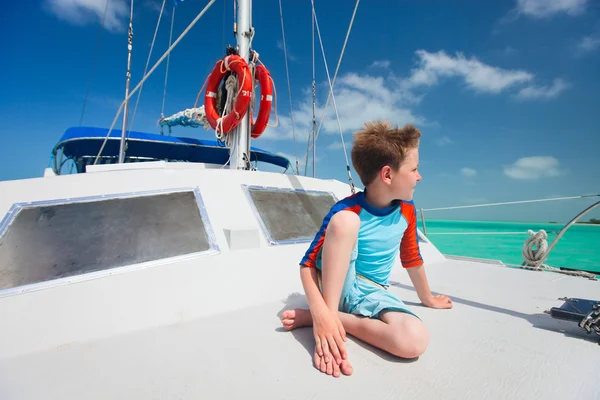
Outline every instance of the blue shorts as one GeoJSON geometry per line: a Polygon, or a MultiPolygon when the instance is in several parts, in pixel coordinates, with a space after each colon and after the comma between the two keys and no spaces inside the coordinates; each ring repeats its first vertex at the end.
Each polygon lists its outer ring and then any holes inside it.
{"type": "MultiPolygon", "coordinates": [[[[395,311],[408,313],[420,319],[418,315],[410,310],[403,302],[383,287],[356,274],[355,263],[358,249],[354,248],[351,257],[350,263],[342,291],[339,307],[339,311],[346,313],[373,318],[380,318],[380,314],[385,311],[395,311]]],[[[320,272],[322,267],[320,253],[316,265],[320,272]]]]}

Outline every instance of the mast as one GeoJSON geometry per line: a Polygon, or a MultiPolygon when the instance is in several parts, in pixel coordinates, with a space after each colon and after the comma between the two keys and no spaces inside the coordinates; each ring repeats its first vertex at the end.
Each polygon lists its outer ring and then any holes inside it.
{"type": "MultiPolygon", "coordinates": [[[[250,146],[250,139],[249,135],[250,129],[249,113],[247,112],[242,119],[241,123],[231,132],[232,138],[232,145],[230,149],[231,160],[230,163],[230,169],[248,169],[250,162],[249,152],[250,146]]],[[[251,39],[253,34],[252,23],[252,0],[238,0],[237,21],[236,37],[239,50],[240,57],[244,58],[246,62],[249,62],[249,54],[251,39]]],[[[255,72],[251,67],[251,73],[255,72]]]]}
{"type": "Polygon", "coordinates": [[[119,154],[119,158],[118,163],[123,163],[125,156],[125,141],[127,124],[128,114],[128,101],[130,84],[131,70],[131,61],[132,45],[133,29],[132,25],[133,9],[133,0],[131,0],[130,9],[130,16],[128,36],[128,60],[126,78],[126,86],[124,108],[123,115],[122,132],[120,144],[119,154]]]}

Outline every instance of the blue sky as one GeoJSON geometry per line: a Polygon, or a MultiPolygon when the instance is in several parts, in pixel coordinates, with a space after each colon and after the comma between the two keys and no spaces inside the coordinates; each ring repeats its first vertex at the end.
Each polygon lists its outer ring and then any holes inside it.
{"type": "MultiPolygon", "coordinates": [[[[415,197],[416,206],[426,208],[600,193],[600,78],[600,3],[583,0],[428,1],[363,1],[359,6],[335,87],[336,101],[346,144],[350,146],[352,133],[366,121],[383,118],[397,124],[414,123],[422,130],[421,169],[423,177],[415,197]]],[[[44,0],[35,2],[9,2],[2,26],[2,62],[0,109],[2,145],[0,149],[0,180],[40,177],[49,164],[51,150],[67,128],[79,124],[95,52],[105,0],[44,0]]],[[[252,45],[276,81],[279,124],[251,144],[290,156],[304,157],[312,116],[310,88],[312,73],[310,0],[282,0],[295,125],[292,130],[278,0],[254,0],[253,25],[257,31],[252,45]],[[296,132],[296,152],[292,131],[296,132]]],[[[173,52],[170,61],[165,112],[166,116],[193,106],[197,93],[227,44],[236,43],[232,33],[233,1],[217,0],[173,52]]],[[[124,96],[129,1],[110,0],[82,125],[109,127],[124,96]]],[[[529,221],[566,221],[594,200],[588,199],[430,213],[429,218],[478,219],[529,221]]],[[[315,5],[330,73],[332,78],[356,2],[320,0],[315,5]]],[[[330,104],[317,144],[316,177],[348,181],[336,117],[330,104]]],[[[162,0],[135,0],[134,9],[132,88],[141,80],[162,0]]],[[[164,62],[145,83],[132,129],[157,133],[156,121],[160,117],[166,66],[164,62]]],[[[186,0],[176,8],[173,38],[177,38],[208,1],[186,0]]],[[[327,78],[317,37],[316,48],[317,116],[319,120],[327,94],[327,78]]],[[[172,2],[168,0],[150,65],[167,49],[172,2]]],[[[201,129],[175,128],[173,135],[213,139],[215,133],[201,129]]],[[[599,218],[600,211],[589,216],[599,218]]]]}

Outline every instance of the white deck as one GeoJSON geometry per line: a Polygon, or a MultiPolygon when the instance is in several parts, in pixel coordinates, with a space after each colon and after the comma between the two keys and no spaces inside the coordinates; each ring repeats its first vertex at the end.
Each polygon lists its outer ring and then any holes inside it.
{"type": "Polygon", "coordinates": [[[305,305],[297,265],[308,244],[268,246],[240,188],[241,183],[335,191],[339,198],[347,194],[347,186],[338,182],[260,173],[176,168],[91,173],[86,176],[53,177],[15,182],[0,182],[0,217],[16,202],[193,186],[199,186],[222,253],[155,263],[131,271],[83,280],[63,280],[61,285],[0,296],[0,399],[192,399],[269,398],[304,399],[363,398],[386,399],[600,399],[598,338],[581,331],[575,324],[554,320],[542,311],[561,304],[557,297],[600,298],[600,282],[550,273],[526,271],[476,262],[445,260],[429,243],[422,246],[432,290],[452,296],[453,310],[434,310],[421,307],[406,273],[399,266],[393,275],[393,291],[421,315],[431,332],[431,345],[419,360],[398,360],[351,337],[347,346],[355,374],[337,379],[318,372],[312,365],[312,335],[309,327],[290,332],[280,329],[279,315],[283,309],[305,305]],[[243,250],[230,250],[223,229],[255,230],[260,236],[260,246],[243,250]],[[216,190],[216,183],[225,183],[225,188],[216,190]]]}

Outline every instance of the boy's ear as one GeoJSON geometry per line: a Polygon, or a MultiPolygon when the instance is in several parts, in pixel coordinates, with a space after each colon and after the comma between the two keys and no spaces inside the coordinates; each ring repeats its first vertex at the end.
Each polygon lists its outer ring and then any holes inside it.
{"type": "Polygon", "coordinates": [[[392,178],[392,168],[386,165],[380,170],[380,176],[384,183],[390,183],[392,178]]]}

